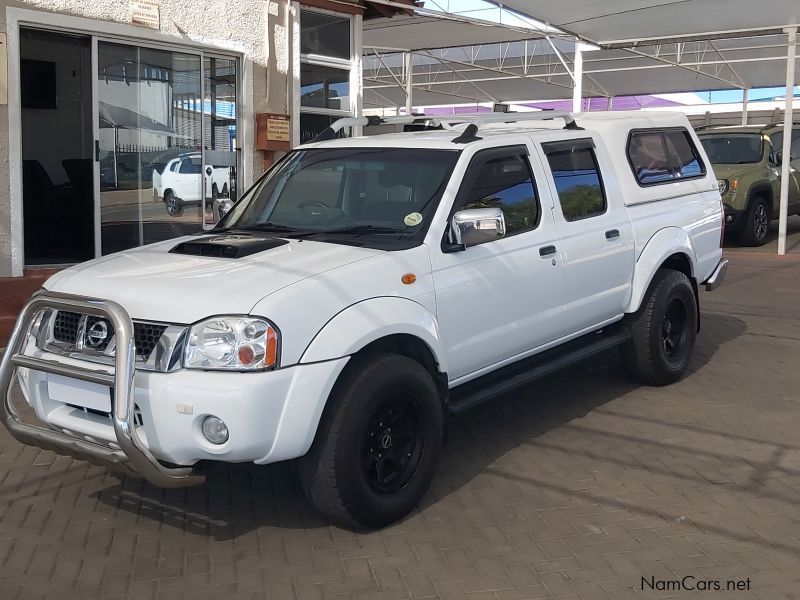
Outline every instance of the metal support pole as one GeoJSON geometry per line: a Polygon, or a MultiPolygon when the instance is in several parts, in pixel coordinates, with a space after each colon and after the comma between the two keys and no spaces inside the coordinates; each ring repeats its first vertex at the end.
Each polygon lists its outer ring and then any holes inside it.
{"type": "Polygon", "coordinates": [[[407,116],[412,114],[413,102],[413,73],[412,54],[408,52],[404,55],[405,61],[405,88],[406,98],[405,113],[407,116]]]}
{"type": "Polygon", "coordinates": [[[790,181],[790,159],[793,123],[793,103],[797,34],[797,29],[786,29],[788,46],[786,77],[786,94],[783,131],[783,139],[781,167],[781,178],[778,247],[778,255],[785,255],[788,212],[788,197],[790,181]]]}
{"type": "Polygon", "coordinates": [[[742,114],[742,119],[741,124],[746,127],[748,123],[748,112],[749,92],[749,88],[745,88],[743,91],[742,114]]]}
{"type": "Polygon", "coordinates": [[[582,109],[582,89],[583,67],[582,49],[580,43],[576,43],[573,64],[573,102],[572,113],[580,113],[582,109]]]}

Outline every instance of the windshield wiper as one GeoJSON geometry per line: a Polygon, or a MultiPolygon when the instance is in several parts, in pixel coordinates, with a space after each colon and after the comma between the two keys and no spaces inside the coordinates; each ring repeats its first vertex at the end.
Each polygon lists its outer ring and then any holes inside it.
{"type": "Polygon", "coordinates": [[[244,226],[237,226],[223,229],[211,230],[218,232],[241,231],[260,231],[284,234],[282,237],[295,238],[308,236],[324,232],[318,229],[303,229],[284,225],[280,225],[269,222],[244,226]]]}
{"type": "Polygon", "coordinates": [[[320,231],[325,234],[405,234],[410,233],[404,229],[390,227],[369,225],[358,225],[349,227],[325,230],[320,231]]]}

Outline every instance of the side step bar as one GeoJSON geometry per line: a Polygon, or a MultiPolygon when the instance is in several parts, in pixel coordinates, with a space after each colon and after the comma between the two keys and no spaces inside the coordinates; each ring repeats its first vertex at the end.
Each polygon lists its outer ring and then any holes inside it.
{"type": "Polygon", "coordinates": [[[451,413],[458,414],[505,393],[596,354],[616,347],[630,339],[630,332],[625,325],[617,325],[581,337],[566,344],[562,347],[554,348],[512,364],[486,375],[456,387],[450,390],[448,405],[451,413]]]}

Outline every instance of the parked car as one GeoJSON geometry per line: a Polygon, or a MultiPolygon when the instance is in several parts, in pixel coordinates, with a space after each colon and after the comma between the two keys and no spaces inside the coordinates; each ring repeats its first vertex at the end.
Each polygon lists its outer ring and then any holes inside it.
{"type": "Polygon", "coordinates": [[[202,202],[201,190],[205,191],[205,198],[209,199],[224,198],[229,196],[229,188],[230,170],[228,166],[201,165],[201,153],[192,153],[178,156],[166,163],[162,171],[153,170],[152,179],[154,196],[163,199],[167,211],[170,216],[176,216],[182,213],[184,205],[202,202]],[[201,178],[204,183],[201,188],[201,178]]]}
{"type": "Polygon", "coordinates": [[[717,183],[701,145],[683,114],[595,113],[578,116],[556,112],[452,117],[444,130],[334,139],[347,124],[367,125],[367,119],[344,119],[323,132],[320,140],[290,151],[237,202],[211,231],[130,250],[78,265],[53,275],[23,310],[0,368],[0,388],[4,393],[15,379],[46,429],[27,423],[7,404],[5,424],[18,440],[143,476],[156,485],[174,487],[202,482],[204,461],[271,463],[298,458],[298,475],[313,504],[333,521],[355,528],[377,528],[403,517],[417,504],[433,478],[450,413],[465,410],[565,365],[616,347],[630,376],[647,385],[666,385],[687,373],[700,325],[698,287],[717,288],[728,265],[722,254],[723,213],[717,183]],[[668,144],[675,151],[655,158],[650,151],[668,144]]]}
{"type": "MultiPolygon", "coordinates": [[[[747,246],[760,246],[768,241],[769,222],[779,218],[783,128],[782,122],[767,125],[703,128],[697,132],[716,174],[725,209],[726,219],[726,230],[737,237],[740,244],[747,246]]],[[[793,128],[790,162],[789,205],[788,215],[800,213],[800,175],[797,171],[800,166],[800,125],[793,128]]]]}

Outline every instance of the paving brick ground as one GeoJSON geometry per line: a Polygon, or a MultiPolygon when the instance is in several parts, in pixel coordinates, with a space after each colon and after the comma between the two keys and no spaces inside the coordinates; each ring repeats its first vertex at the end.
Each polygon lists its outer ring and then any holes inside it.
{"type": "MultiPolygon", "coordinates": [[[[123,480],[96,467],[21,445],[0,430],[0,599],[69,598],[377,599],[438,598],[494,599],[753,598],[764,600],[800,597],[800,323],[800,254],[778,259],[766,250],[730,250],[732,266],[724,288],[702,297],[703,324],[691,375],[674,386],[658,389],[633,386],[622,377],[613,353],[553,376],[455,420],[450,441],[433,487],[418,510],[403,522],[376,533],[355,535],[321,521],[297,491],[291,465],[218,467],[204,486],[167,492],[133,479],[123,480]],[[720,581],[723,591],[701,593],[642,589],[642,577],[663,581],[686,577],[720,581]],[[748,581],[750,591],[725,591],[727,580],[748,581]]],[[[790,242],[800,252],[800,234],[790,242]]]]}

